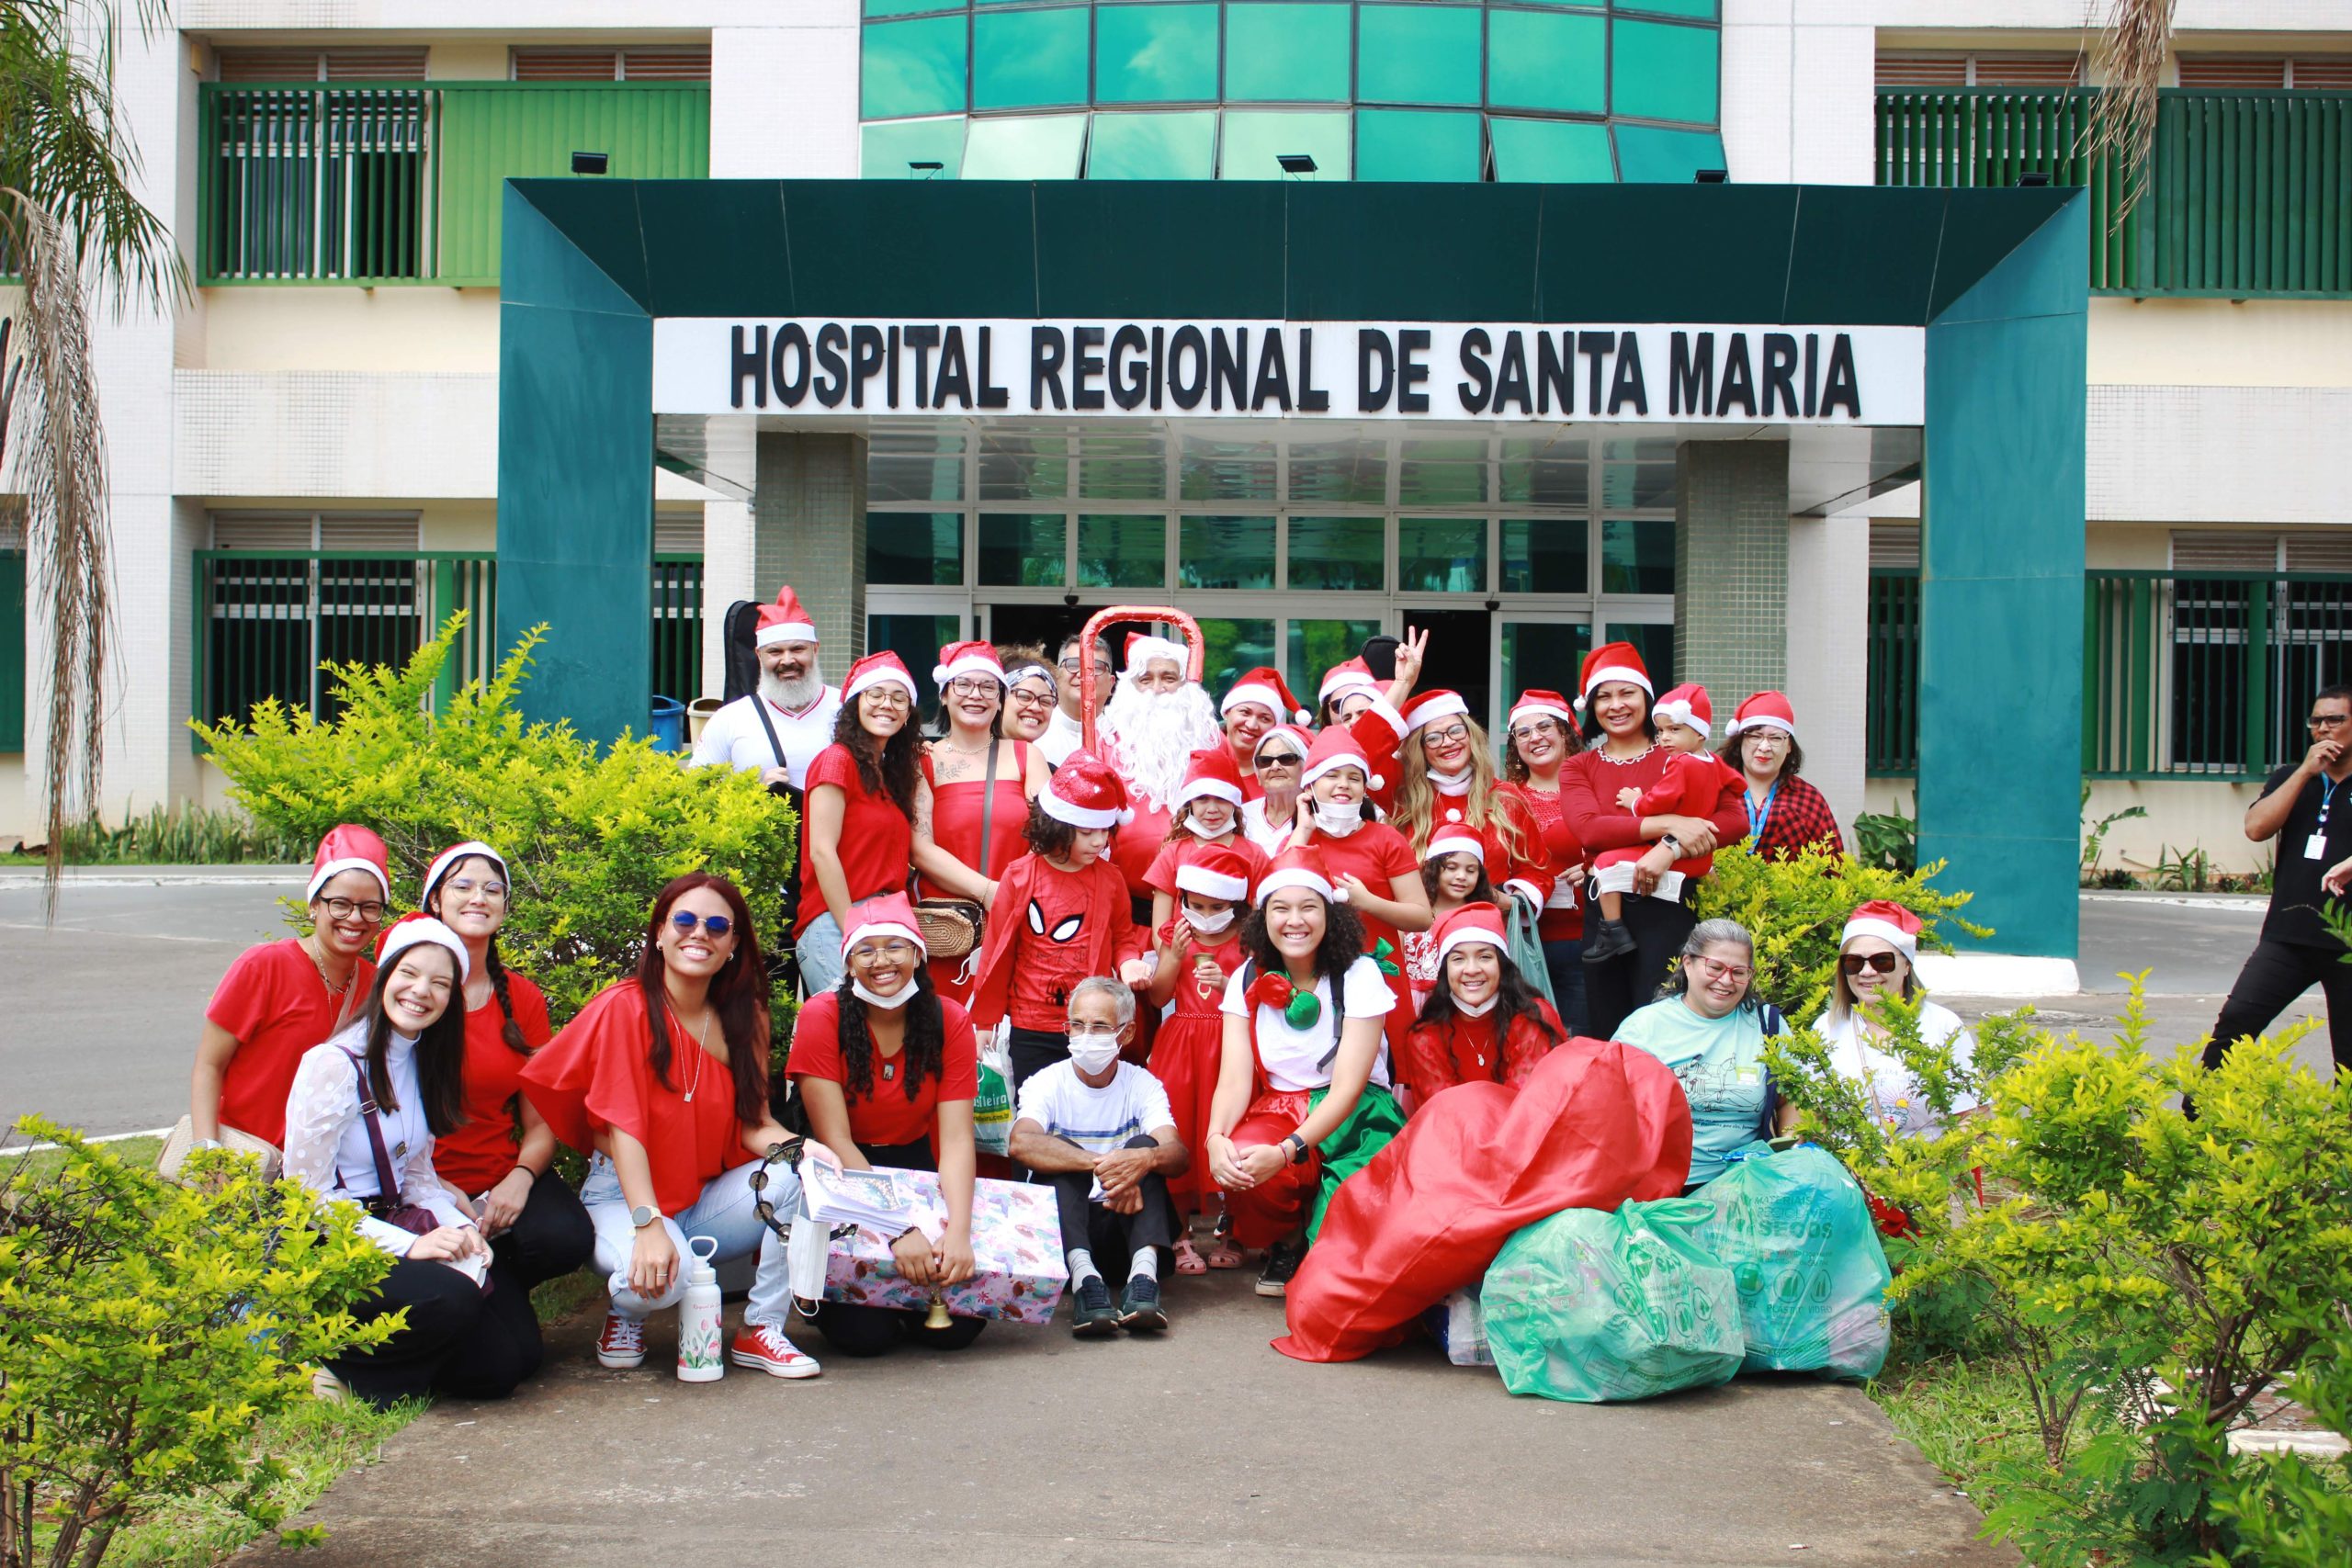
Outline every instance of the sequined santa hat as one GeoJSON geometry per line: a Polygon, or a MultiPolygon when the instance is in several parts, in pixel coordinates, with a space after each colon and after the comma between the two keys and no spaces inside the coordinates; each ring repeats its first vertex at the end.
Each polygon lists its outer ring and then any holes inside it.
{"type": "Polygon", "coordinates": [[[1580,669],[1579,694],[1575,705],[1579,713],[1588,705],[1595,690],[1603,683],[1621,681],[1636,685],[1645,694],[1655,697],[1655,687],[1638,651],[1631,643],[1620,641],[1604,644],[1587,653],[1580,669]]]}
{"type": "Polygon", "coordinates": [[[1048,817],[1071,826],[1085,829],[1111,829],[1131,822],[1135,814],[1129,806],[1126,789],[1116,772],[1097,755],[1082,748],[1072,751],[1052,776],[1046,790],[1037,796],[1037,805],[1048,817]]]}
{"type": "Polygon", "coordinates": [[[967,640],[950,644],[940,650],[940,661],[933,671],[935,683],[944,689],[951,681],[965,675],[987,675],[1003,686],[1009,680],[995,649],[989,642],[967,640]]]}
{"type": "Polygon", "coordinates": [[[894,892],[854,904],[842,925],[842,953],[845,958],[858,942],[868,938],[886,937],[905,940],[927,954],[927,947],[911,904],[903,892],[894,892]]]}
{"type": "Polygon", "coordinates": [[[1243,673],[1219,704],[1219,715],[1229,715],[1236,707],[1248,704],[1256,704],[1271,711],[1277,720],[1295,720],[1304,724],[1313,716],[1310,711],[1299,705],[1280,671],[1268,667],[1260,667],[1243,673]]]}
{"type": "Polygon", "coordinates": [[[1703,685],[1687,682],[1673,687],[1658,698],[1653,708],[1653,716],[1660,724],[1669,723],[1693,729],[1702,736],[1712,736],[1712,704],[1710,695],[1703,685]]]}
{"type": "Polygon", "coordinates": [[[1776,728],[1785,733],[1793,740],[1797,734],[1792,707],[1785,694],[1777,691],[1763,691],[1751,695],[1738,705],[1726,734],[1736,737],[1748,730],[1759,728],[1776,728]]]}
{"type": "Polygon", "coordinates": [[[1317,733],[1308,750],[1301,776],[1301,788],[1310,785],[1322,775],[1340,767],[1353,766],[1363,773],[1367,790],[1378,790],[1385,781],[1373,770],[1365,750],[1346,728],[1332,726],[1317,733]]]}
{"type": "Polygon", "coordinates": [[[1345,888],[1335,885],[1320,853],[1312,847],[1292,847],[1284,848],[1271,863],[1260,878],[1254,895],[1255,903],[1262,907],[1273,893],[1286,889],[1302,889],[1314,892],[1328,903],[1345,903],[1347,896],[1345,888]]]}
{"type": "Polygon", "coordinates": [[[791,641],[817,642],[820,640],[812,616],[806,611],[792,586],[786,583],[781,587],[774,603],[761,606],[755,641],[759,648],[791,641]]]}
{"type": "Polygon", "coordinates": [[[1904,906],[1889,900],[1871,900],[1858,907],[1847,919],[1840,937],[1840,952],[1859,937],[1874,937],[1891,943],[1910,963],[1917,963],[1918,941],[1924,925],[1919,917],[1904,906]]]}
{"type": "Polygon", "coordinates": [[[345,871],[364,871],[373,878],[386,901],[390,901],[389,851],[381,838],[369,829],[353,824],[341,824],[330,829],[321,840],[314,855],[313,870],[306,889],[306,902],[317,899],[326,883],[345,871]]]}
{"type": "Polygon", "coordinates": [[[1455,947],[1474,942],[1489,944],[1507,955],[1509,945],[1502,912],[1495,904],[1480,901],[1461,905],[1438,921],[1432,933],[1435,963],[1442,967],[1446,954],[1455,947]]]}
{"type": "Polygon", "coordinates": [[[1250,863],[1232,847],[1201,844],[1190,847],[1180,859],[1175,874],[1176,888],[1206,897],[1238,903],[1250,897],[1250,863]]]}
{"type": "Polygon", "coordinates": [[[1193,752],[1176,796],[1177,807],[1204,796],[1222,799],[1238,807],[1242,804],[1243,795],[1238,767],[1227,747],[1216,746],[1193,752]]]}

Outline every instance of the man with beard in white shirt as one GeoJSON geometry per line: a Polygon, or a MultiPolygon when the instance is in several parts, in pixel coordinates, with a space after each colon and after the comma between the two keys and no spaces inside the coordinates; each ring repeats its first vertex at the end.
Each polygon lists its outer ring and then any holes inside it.
{"type": "Polygon", "coordinates": [[[1148,907],[1152,893],[1145,877],[1170,832],[1174,807],[1194,751],[1225,745],[1215,704],[1198,683],[1185,680],[1186,649],[1170,639],[1136,634],[1126,639],[1125,670],[1100,726],[1105,738],[1100,750],[1130,789],[1135,816],[1114,838],[1112,852],[1134,896],[1148,907]]]}
{"type": "Polygon", "coordinates": [[[707,722],[688,760],[695,766],[724,764],[760,772],[763,784],[800,790],[810,761],[830,743],[842,698],[838,689],[824,684],[819,663],[820,645],[815,624],[788,584],[782,587],[775,603],[761,607],[755,649],[762,671],[757,690],[722,706],[707,722]]]}

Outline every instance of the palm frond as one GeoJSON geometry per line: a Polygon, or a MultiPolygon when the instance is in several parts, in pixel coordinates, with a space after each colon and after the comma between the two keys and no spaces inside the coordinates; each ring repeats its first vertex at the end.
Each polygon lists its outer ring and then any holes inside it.
{"type": "Polygon", "coordinates": [[[2162,75],[2169,51],[2177,0],[2110,0],[2108,18],[2092,54],[2104,84],[2096,96],[2083,150],[2089,161],[2109,158],[2120,186],[2109,213],[2110,232],[2118,231],[2146,192],[2157,120],[2162,75]]]}

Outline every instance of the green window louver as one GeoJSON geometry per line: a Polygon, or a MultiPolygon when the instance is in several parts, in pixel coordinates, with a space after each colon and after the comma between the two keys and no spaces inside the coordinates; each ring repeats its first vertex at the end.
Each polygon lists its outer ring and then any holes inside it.
{"type": "Polygon", "coordinates": [[[1212,109],[1169,112],[1095,114],[1091,127],[1086,173],[1090,179],[1206,179],[1215,176],[1217,114],[1212,109]]]}
{"type": "Polygon", "coordinates": [[[25,695],[28,652],[26,604],[27,554],[22,550],[0,550],[0,753],[21,752],[24,749],[25,695]]]}
{"type": "Polygon", "coordinates": [[[956,178],[960,173],[966,139],[966,121],[961,116],[928,119],[869,122],[861,129],[861,175],[867,179],[956,178]],[[919,163],[936,163],[942,166],[936,171],[919,170],[911,166],[919,163]]]}
{"type": "Polygon", "coordinates": [[[1523,183],[1608,183],[1616,177],[1608,128],[1601,124],[1578,121],[1517,118],[1496,116],[1489,120],[1496,181],[1523,183]]]}
{"type": "Polygon", "coordinates": [[[1362,180],[1475,182],[1481,178],[1485,149],[1482,117],[1475,112],[1363,108],[1356,114],[1355,178],[1362,180]]]}

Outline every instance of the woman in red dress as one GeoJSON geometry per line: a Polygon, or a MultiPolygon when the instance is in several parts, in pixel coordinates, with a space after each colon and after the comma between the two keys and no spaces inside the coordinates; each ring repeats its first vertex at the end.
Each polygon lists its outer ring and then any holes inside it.
{"type": "Polygon", "coordinates": [[[1435,1095],[1460,1083],[1480,1081],[1516,1085],[1523,1081],[1544,1055],[1568,1037],[1555,1010],[1530,988],[1510,960],[1501,911],[1492,904],[1471,903],[1449,914],[1435,933],[1440,981],[1430,993],[1399,1057],[1400,1097],[1408,1115],[1417,1113],[1435,1095]]]}
{"type": "MultiPolygon", "coordinates": [[[[1212,1110],[1220,1069],[1223,1032],[1221,1005],[1227,981],[1241,965],[1240,917],[1261,867],[1254,868],[1238,845],[1198,844],[1186,848],[1171,876],[1182,905],[1158,933],[1157,962],[1149,996],[1154,1007],[1174,1006],[1153,1040],[1148,1067],[1166,1091],[1181,1140],[1189,1150],[1200,1150],[1212,1110]]],[[[1216,1241],[1205,1261],[1183,1235],[1174,1245],[1175,1265],[1180,1275],[1238,1267],[1244,1258],[1226,1232],[1221,1194],[1203,1158],[1195,1158],[1185,1171],[1169,1181],[1180,1217],[1208,1211],[1217,1214],[1216,1241]]]]}
{"type": "MultiPolygon", "coordinates": [[[[998,878],[1024,848],[1021,832],[1030,801],[1051,774],[1041,754],[1024,741],[1003,737],[1007,674],[989,644],[967,640],[942,649],[933,674],[939,689],[946,732],[923,749],[922,766],[926,792],[918,792],[915,845],[927,840],[962,866],[991,882],[998,878]]],[[[969,1000],[977,949],[964,958],[931,960],[933,983],[941,995],[963,1003],[969,1000]]],[[[962,897],[926,874],[918,886],[921,897],[962,897]]]]}
{"type": "Polygon", "coordinates": [[[1585,976],[1581,957],[1585,919],[1578,895],[1583,880],[1585,850],[1566,823],[1560,798],[1561,773],[1566,761],[1584,747],[1568,699],[1555,691],[1531,688],[1518,695],[1508,715],[1504,778],[1517,786],[1535,815],[1555,881],[1537,922],[1555,1006],[1571,1032],[1585,1033],[1585,976]]]}

